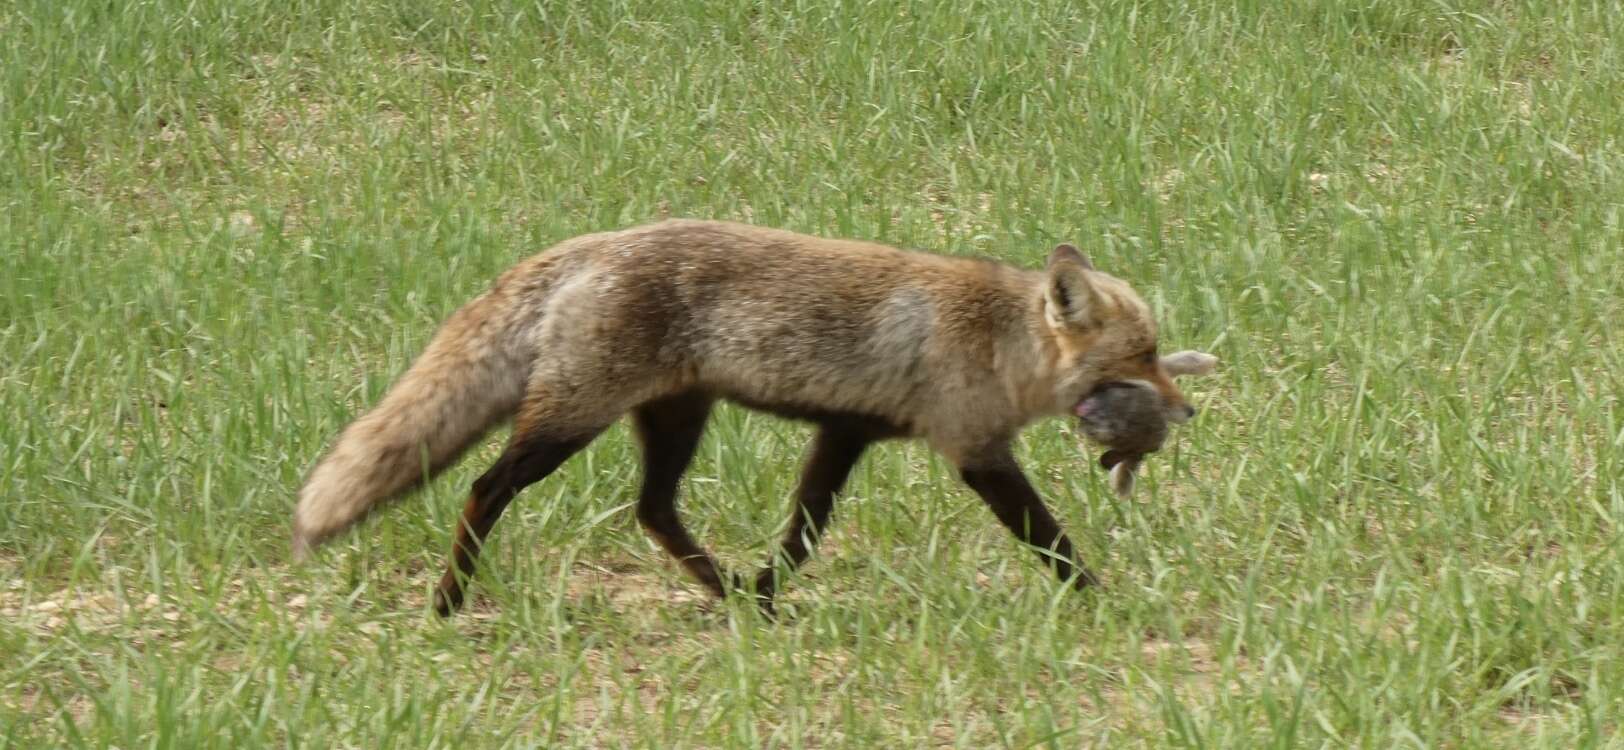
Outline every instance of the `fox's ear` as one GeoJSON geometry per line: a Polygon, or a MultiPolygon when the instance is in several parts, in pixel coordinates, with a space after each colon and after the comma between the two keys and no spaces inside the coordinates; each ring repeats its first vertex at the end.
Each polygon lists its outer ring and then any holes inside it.
{"type": "Polygon", "coordinates": [[[1068,261],[1076,264],[1086,270],[1095,270],[1088,258],[1081,253],[1073,244],[1063,243],[1055,247],[1048,260],[1048,266],[1052,268],[1057,262],[1068,261]]]}
{"type": "Polygon", "coordinates": [[[1048,263],[1045,293],[1045,315],[1048,323],[1055,328],[1089,328],[1097,321],[1101,302],[1099,294],[1088,277],[1093,266],[1071,245],[1059,245],[1051,255],[1048,263]]]}

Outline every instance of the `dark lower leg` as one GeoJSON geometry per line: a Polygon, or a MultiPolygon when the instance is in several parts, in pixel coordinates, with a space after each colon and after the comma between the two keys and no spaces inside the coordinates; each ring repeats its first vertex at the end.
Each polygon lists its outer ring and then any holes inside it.
{"type": "Polygon", "coordinates": [[[1077,560],[1072,545],[1012,457],[1008,455],[984,468],[963,468],[961,472],[964,480],[984,501],[1002,523],[1021,541],[1033,547],[1061,580],[1070,581],[1079,589],[1096,583],[1095,577],[1077,560]]]}
{"type": "Polygon", "coordinates": [[[677,491],[680,479],[691,461],[703,432],[712,403],[712,398],[701,394],[679,394],[642,405],[634,412],[634,422],[644,453],[644,474],[637,507],[637,518],[647,533],[685,568],[689,574],[719,598],[725,595],[728,584],[715,559],[694,541],[683,524],[677,510],[677,491]]]}
{"type": "Polygon", "coordinates": [[[756,594],[767,608],[778,586],[778,564],[783,564],[785,572],[795,570],[807,559],[827,525],[837,493],[843,488],[846,478],[872,439],[864,435],[825,427],[818,432],[804,467],[796,493],[793,517],[778,550],[756,577],[756,594]]]}
{"type": "Polygon", "coordinates": [[[480,547],[509,503],[523,488],[544,478],[589,442],[591,438],[565,441],[520,438],[513,441],[490,469],[475,482],[456,532],[449,563],[436,591],[435,610],[444,617],[458,610],[464,602],[464,582],[475,570],[480,547]]]}

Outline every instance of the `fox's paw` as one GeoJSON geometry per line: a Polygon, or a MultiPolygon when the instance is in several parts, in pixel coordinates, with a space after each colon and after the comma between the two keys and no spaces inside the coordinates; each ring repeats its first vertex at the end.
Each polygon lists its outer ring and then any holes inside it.
{"type": "Polygon", "coordinates": [[[464,601],[464,592],[460,586],[454,585],[448,587],[443,584],[435,589],[433,605],[436,614],[443,618],[447,618],[457,613],[462,608],[464,601]]]}
{"type": "Polygon", "coordinates": [[[746,588],[744,579],[738,580],[736,588],[741,594],[752,598],[762,615],[770,621],[776,618],[775,598],[777,582],[777,573],[771,566],[761,571],[756,577],[753,588],[746,588]]]}

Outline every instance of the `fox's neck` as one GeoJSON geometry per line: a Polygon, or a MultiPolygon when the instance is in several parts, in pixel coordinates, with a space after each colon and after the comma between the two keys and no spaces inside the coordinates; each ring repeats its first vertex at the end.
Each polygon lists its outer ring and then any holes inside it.
{"type": "Polygon", "coordinates": [[[999,354],[1004,361],[1002,376],[1010,398],[1024,416],[1023,424],[1056,414],[1055,393],[1060,365],[1061,353],[1044,318],[1045,301],[1040,282],[1034,285],[1028,296],[1020,323],[1014,326],[1002,340],[1003,344],[999,354]]]}

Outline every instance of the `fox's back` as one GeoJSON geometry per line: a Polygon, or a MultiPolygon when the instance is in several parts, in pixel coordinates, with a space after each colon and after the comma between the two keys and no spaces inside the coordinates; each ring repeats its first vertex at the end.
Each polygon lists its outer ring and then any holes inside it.
{"type": "Polygon", "coordinates": [[[929,388],[961,387],[990,372],[1003,334],[1025,324],[1032,279],[1030,272],[984,261],[905,251],[878,244],[827,239],[725,222],[670,221],[588,238],[571,252],[579,254],[578,269],[559,288],[548,327],[572,338],[589,331],[614,347],[591,347],[620,361],[659,368],[662,378],[684,380],[745,401],[803,403],[904,418],[929,388]]]}

